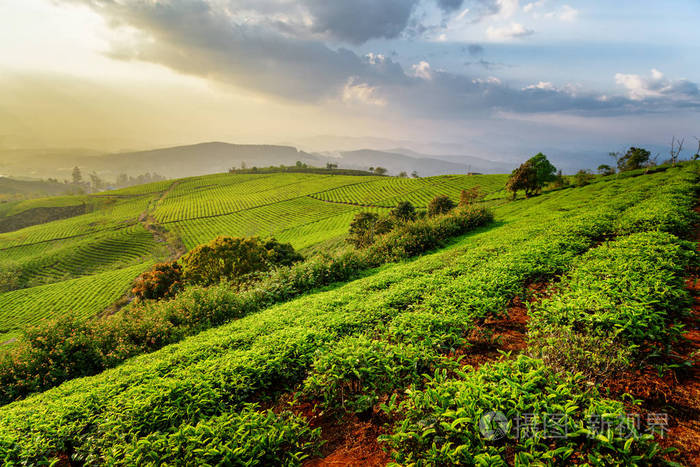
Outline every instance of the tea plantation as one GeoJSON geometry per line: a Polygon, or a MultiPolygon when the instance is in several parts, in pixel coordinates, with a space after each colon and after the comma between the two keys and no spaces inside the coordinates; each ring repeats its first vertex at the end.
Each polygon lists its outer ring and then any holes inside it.
{"type": "MultiPolygon", "coordinates": [[[[331,244],[345,234],[355,213],[368,210],[384,213],[404,199],[423,209],[437,193],[458,200],[460,190],[479,184],[487,193],[485,201],[458,213],[407,225],[401,237],[389,234],[361,254],[340,249],[276,271],[239,290],[226,283],[188,289],[171,299],[139,305],[106,320],[132,316],[148,324],[153,342],[167,334],[161,345],[131,346],[132,333],[119,336],[104,370],[89,370],[94,354],[77,330],[63,342],[71,352],[35,345],[49,355],[73,355],[82,374],[60,374],[61,363],[47,358],[41,377],[54,376],[56,383],[17,391],[12,401],[0,407],[0,459],[6,465],[318,465],[338,460],[356,465],[626,465],[695,464],[694,432],[685,430],[683,440],[660,436],[649,416],[661,411],[667,415],[667,432],[692,421],[693,395],[682,406],[651,391],[639,397],[632,384],[641,374],[656,384],[673,381],[678,392],[691,383],[692,356],[682,353],[692,297],[686,282],[698,265],[694,236],[698,167],[689,165],[632,177],[605,177],[585,186],[552,190],[528,199],[505,200],[505,176],[448,176],[420,179],[300,174],[233,174],[199,177],[103,195],[90,213],[0,235],[0,260],[28,277],[50,282],[0,294],[1,332],[11,333],[59,313],[94,315],[114,301],[140,271],[171,254],[178,241],[188,249],[221,234],[274,236],[304,250],[331,244]],[[621,391],[616,389],[627,377],[631,383],[621,391]]],[[[5,359],[0,374],[0,385],[19,387],[20,360],[5,359]]]]}

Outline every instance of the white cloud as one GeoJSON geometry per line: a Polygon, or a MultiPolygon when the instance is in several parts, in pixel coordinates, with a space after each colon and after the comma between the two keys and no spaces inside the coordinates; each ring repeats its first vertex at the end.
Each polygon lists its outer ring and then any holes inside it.
{"type": "Polygon", "coordinates": [[[531,2],[527,4],[523,7],[523,11],[527,13],[531,12],[537,8],[542,8],[544,5],[544,0],[538,0],[540,1],[531,2]]]}
{"type": "Polygon", "coordinates": [[[369,63],[373,65],[382,64],[386,62],[386,57],[382,54],[376,54],[371,52],[367,54],[366,53],[365,57],[369,63]]]}
{"type": "Polygon", "coordinates": [[[362,104],[381,107],[385,107],[387,103],[385,99],[378,95],[378,91],[376,87],[371,86],[366,83],[360,83],[356,77],[349,78],[342,91],[342,101],[346,104],[362,104]]]}
{"type": "Polygon", "coordinates": [[[489,77],[485,79],[479,78],[471,80],[473,84],[483,84],[498,85],[502,84],[501,80],[499,78],[495,77],[489,77]]]}
{"type": "Polygon", "coordinates": [[[500,40],[506,40],[514,38],[522,38],[534,34],[534,30],[526,28],[521,24],[514,22],[507,26],[499,27],[489,26],[486,31],[487,37],[491,40],[499,41],[500,40]]]}
{"type": "Polygon", "coordinates": [[[518,12],[519,8],[519,0],[498,0],[499,12],[498,16],[505,18],[510,18],[518,12]]]}
{"type": "Polygon", "coordinates": [[[578,16],[579,11],[572,7],[568,5],[564,5],[558,13],[558,18],[563,21],[568,22],[572,22],[576,20],[578,16]]]}
{"type": "Polygon", "coordinates": [[[412,65],[413,75],[416,77],[426,80],[432,80],[432,73],[430,65],[427,61],[422,61],[417,64],[412,65]]]}
{"type": "Polygon", "coordinates": [[[637,74],[629,74],[617,73],[615,76],[616,83],[626,88],[628,98],[632,100],[639,101],[656,98],[670,98],[676,100],[687,100],[689,97],[697,101],[700,97],[700,90],[697,84],[691,82],[685,79],[675,80],[670,80],[660,71],[656,69],[652,69],[648,78],[637,74]]]}
{"type": "Polygon", "coordinates": [[[542,90],[555,91],[556,89],[554,85],[550,82],[547,82],[541,81],[536,84],[532,84],[521,89],[526,90],[532,90],[537,89],[542,90]]]}

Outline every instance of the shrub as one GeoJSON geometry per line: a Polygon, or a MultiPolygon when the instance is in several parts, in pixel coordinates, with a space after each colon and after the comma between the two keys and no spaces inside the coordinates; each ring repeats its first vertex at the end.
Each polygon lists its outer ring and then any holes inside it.
{"type": "Polygon", "coordinates": [[[143,273],[135,280],[132,292],[138,300],[154,299],[157,300],[174,295],[182,288],[182,268],[176,261],[165,263],[158,263],[149,271],[143,273]]]}
{"type": "Polygon", "coordinates": [[[455,206],[454,202],[446,195],[438,195],[429,202],[428,209],[428,216],[431,217],[447,213],[452,210],[455,206]]]}
{"type": "Polygon", "coordinates": [[[471,188],[461,190],[460,197],[459,206],[467,206],[479,201],[484,200],[485,194],[479,185],[477,185],[471,188]]]}
{"type": "Polygon", "coordinates": [[[370,212],[361,212],[356,214],[350,225],[349,234],[346,241],[357,248],[363,248],[370,245],[374,242],[375,226],[378,219],[378,215],[370,212]]]}
{"type": "Polygon", "coordinates": [[[574,184],[579,187],[583,186],[588,185],[593,178],[593,175],[589,171],[585,170],[579,170],[574,177],[574,184]]]}
{"type": "Polygon", "coordinates": [[[210,285],[224,280],[237,281],[252,273],[267,270],[275,266],[289,265],[303,258],[288,244],[280,244],[273,239],[262,242],[258,237],[246,237],[248,238],[220,236],[210,242],[196,247],[182,258],[184,279],[193,284],[210,285]]]}
{"type": "Polygon", "coordinates": [[[415,220],[416,216],[416,208],[409,202],[405,201],[397,204],[397,206],[393,209],[391,211],[390,215],[395,219],[402,222],[406,222],[410,221],[415,220]]]}

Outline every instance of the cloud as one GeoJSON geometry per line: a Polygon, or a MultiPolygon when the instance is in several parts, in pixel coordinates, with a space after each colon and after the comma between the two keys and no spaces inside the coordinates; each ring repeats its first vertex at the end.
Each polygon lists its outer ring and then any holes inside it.
{"type": "Polygon", "coordinates": [[[432,75],[431,68],[429,63],[425,61],[422,61],[417,64],[412,65],[413,75],[418,78],[426,80],[432,80],[432,75]]]}
{"type": "Polygon", "coordinates": [[[649,77],[645,77],[635,74],[629,74],[617,73],[615,76],[616,83],[622,86],[626,89],[628,98],[634,101],[642,101],[650,99],[670,99],[676,101],[688,101],[700,103],[700,90],[697,84],[684,79],[676,80],[670,80],[660,71],[656,69],[652,69],[649,77]]]}
{"type": "Polygon", "coordinates": [[[523,11],[527,13],[531,12],[536,9],[541,8],[544,6],[544,0],[538,0],[540,1],[531,2],[523,6],[523,11]]]}
{"type": "Polygon", "coordinates": [[[387,103],[386,99],[381,97],[377,88],[364,83],[357,82],[358,77],[350,77],[343,90],[342,95],[342,101],[347,104],[353,104],[357,103],[374,106],[384,107],[387,103]]]}
{"type": "MultiPolygon", "coordinates": [[[[292,5],[285,0],[173,0],[160,2],[136,0],[70,0],[88,5],[115,27],[125,26],[135,32],[133,41],[116,43],[110,53],[112,57],[122,60],[137,60],[161,65],[175,71],[290,101],[312,104],[364,105],[407,116],[462,119],[502,111],[521,113],[558,112],[597,115],[653,111],[670,106],[698,106],[698,86],[685,80],[672,81],[655,71],[650,78],[619,74],[614,78],[625,87],[627,95],[602,98],[599,94],[557,87],[545,80],[530,86],[514,85],[495,79],[482,79],[432,68],[428,61],[420,61],[406,69],[389,57],[375,52],[361,55],[335,42],[341,36],[353,41],[379,34],[396,35],[405,15],[404,9],[395,22],[369,20],[362,33],[350,33],[334,23],[338,10],[329,11],[311,1],[292,5]]],[[[516,22],[504,28],[490,28],[490,37],[504,39],[529,35],[533,33],[516,22]]],[[[342,3],[358,8],[347,17],[361,17],[362,2],[347,1],[342,3]]],[[[481,54],[480,46],[465,49],[474,55],[481,54]]],[[[385,16],[372,9],[371,18],[385,16]]],[[[470,4],[496,5],[492,2],[470,2],[470,4]]],[[[478,63],[487,68],[493,64],[483,60],[478,63]]],[[[395,6],[402,2],[388,2],[395,6]]]]}
{"type": "Polygon", "coordinates": [[[533,35],[535,30],[529,29],[518,23],[514,22],[507,26],[499,27],[489,26],[486,31],[486,35],[490,40],[499,41],[507,40],[515,38],[521,38],[533,35]]]}
{"type": "Polygon", "coordinates": [[[558,18],[563,21],[567,22],[571,22],[576,20],[578,16],[579,11],[568,5],[564,5],[558,14],[558,18]]]}
{"type": "MultiPolygon", "coordinates": [[[[313,19],[311,30],[317,33],[324,33],[335,39],[355,44],[361,44],[371,39],[384,38],[390,39],[395,38],[405,29],[418,0],[384,0],[380,1],[372,0],[336,1],[322,0],[306,0],[305,2],[313,19]]],[[[448,5],[455,3],[448,0],[443,0],[439,3],[448,5]]]]}
{"type": "Polygon", "coordinates": [[[453,12],[460,8],[464,2],[464,0],[437,0],[438,5],[441,10],[447,13],[453,12]]]}

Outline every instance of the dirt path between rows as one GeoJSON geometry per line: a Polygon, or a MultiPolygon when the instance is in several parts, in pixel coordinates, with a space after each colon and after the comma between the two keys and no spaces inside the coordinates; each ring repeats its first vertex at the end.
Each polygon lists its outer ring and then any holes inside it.
{"type": "MultiPolygon", "coordinates": [[[[150,203],[145,211],[139,216],[138,221],[147,230],[152,234],[156,242],[163,243],[169,251],[169,261],[177,259],[187,251],[181,239],[172,232],[167,231],[155,218],[152,214],[152,209],[150,203]]],[[[165,191],[161,192],[160,196],[153,204],[154,209],[164,200],[180,182],[175,180],[165,191]]]]}

